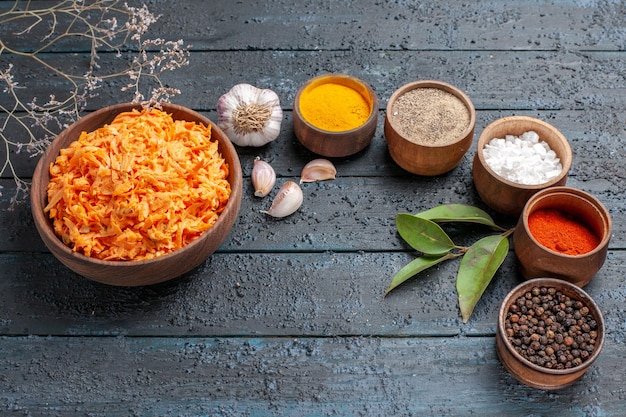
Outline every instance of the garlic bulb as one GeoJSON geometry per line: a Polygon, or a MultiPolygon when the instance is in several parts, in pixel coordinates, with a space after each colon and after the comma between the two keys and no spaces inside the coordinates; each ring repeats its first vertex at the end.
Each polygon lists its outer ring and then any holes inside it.
{"type": "Polygon", "coordinates": [[[264,197],[269,194],[269,193],[275,184],[276,180],[275,170],[266,162],[261,160],[260,157],[255,157],[254,163],[251,175],[251,179],[255,192],[255,196],[260,197],[264,197]]]}
{"type": "Polygon", "coordinates": [[[271,205],[267,211],[261,211],[261,212],[277,218],[282,218],[294,213],[301,205],[303,201],[303,194],[299,185],[292,181],[286,181],[278,192],[271,205]]]}
{"type": "Polygon", "coordinates": [[[248,84],[243,83],[236,85],[219,99],[217,104],[218,116],[218,125],[233,143],[240,146],[261,146],[272,141],[277,138],[280,132],[283,114],[277,94],[269,89],[260,89],[248,84]]]}
{"type": "Polygon", "coordinates": [[[315,159],[306,164],[302,170],[300,183],[307,182],[323,181],[324,180],[335,179],[336,174],[337,172],[335,166],[329,161],[325,159],[315,159]]]}

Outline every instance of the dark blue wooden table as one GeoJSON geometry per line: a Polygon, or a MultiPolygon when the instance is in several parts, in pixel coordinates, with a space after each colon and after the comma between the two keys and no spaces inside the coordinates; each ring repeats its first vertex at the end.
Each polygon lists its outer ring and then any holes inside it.
{"type": "MultiPolygon", "coordinates": [[[[1,180],[0,255],[0,415],[31,416],[454,416],[569,416],[602,417],[626,415],[626,268],[626,167],[626,8],[622,2],[541,0],[474,2],[450,1],[148,1],[148,9],[163,16],[150,28],[159,38],[182,39],[192,46],[189,65],[162,77],[182,93],[172,101],[198,110],[216,122],[216,100],[237,83],[244,82],[277,91],[285,114],[279,139],[262,148],[237,148],[244,171],[244,194],[238,221],[219,251],[190,273],[161,285],[137,288],[112,287],[94,283],[69,271],[48,252],[34,229],[28,203],[10,204],[16,188],[11,171],[4,169],[1,180]],[[420,177],[403,172],[388,155],[382,127],[387,99],[401,84],[420,79],[436,79],[456,85],[469,95],[477,110],[476,137],[489,122],[508,115],[529,115],[552,123],[569,139],[575,157],[567,184],[594,194],[609,208],[613,221],[613,234],[606,263],[586,289],[602,309],[608,332],[604,350],[587,374],[572,387],[548,393],[521,385],[504,370],[496,354],[494,337],[498,307],[506,294],[522,280],[512,250],[467,323],[461,321],[455,291],[456,262],[444,263],[382,298],[393,274],[416,256],[396,233],[394,218],[398,212],[417,212],[442,203],[472,204],[489,211],[501,225],[514,226],[516,219],[496,215],[478,199],[470,171],[476,142],[456,170],[438,177],[420,177]],[[380,99],[379,127],[370,146],[355,156],[333,159],[339,174],[334,181],[302,185],[306,201],[295,215],[276,221],[260,213],[270,202],[254,197],[249,177],[256,155],[272,164],[280,181],[299,178],[301,167],[316,156],[301,146],[293,134],[291,112],[296,91],[307,79],[328,72],[348,73],[369,82],[380,99]]],[[[13,63],[20,83],[33,82],[44,97],[68,87],[31,66],[23,55],[1,53],[0,72],[13,63]]],[[[88,57],[83,46],[68,43],[49,53],[48,58],[74,67],[88,57]]],[[[130,99],[119,92],[120,83],[105,83],[86,111],[130,99]]],[[[18,175],[28,180],[37,159],[11,153],[18,175]]],[[[12,26],[0,27],[0,39],[18,41],[12,26]]],[[[115,65],[115,54],[101,54],[100,65],[115,65]]],[[[0,0],[0,10],[8,10],[15,2],[0,0]]],[[[485,229],[465,229],[467,239],[485,229]]],[[[9,100],[0,92],[2,106],[9,100]]]]}

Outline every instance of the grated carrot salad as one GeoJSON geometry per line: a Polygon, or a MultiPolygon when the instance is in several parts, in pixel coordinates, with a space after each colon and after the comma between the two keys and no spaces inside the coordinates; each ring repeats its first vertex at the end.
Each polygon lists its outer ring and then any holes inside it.
{"type": "Polygon", "coordinates": [[[50,167],[51,179],[47,190],[48,204],[44,209],[53,221],[55,233],[72,249],[87,256],[105,260],[138,260],[149,259],[169,253],[188,244],[214,225],[227,204],[231,190],[228,181],[229,167],[219,152],[217,141],[211,141],[211,126],[178,120],[174,121],[170,115],[157,109],[121,113],[109,124],[89,133],[83,131],[78,139],[63,150],[50,167]]]}

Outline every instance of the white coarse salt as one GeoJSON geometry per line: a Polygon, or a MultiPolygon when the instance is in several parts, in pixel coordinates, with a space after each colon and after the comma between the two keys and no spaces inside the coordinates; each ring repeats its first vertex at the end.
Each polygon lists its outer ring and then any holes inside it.
{"type": "Polygon", "coordinates": [[[526,185],[536,185],[546,183],[561,174],[562,168],[560,160],[546,142],[540,141],[537,133],[533,131],[528,131],[519,136],[507,135],[503,138],[494,138],[483,148],[483,155],[488,166],[501,177],[516,183],[526,185]]]}

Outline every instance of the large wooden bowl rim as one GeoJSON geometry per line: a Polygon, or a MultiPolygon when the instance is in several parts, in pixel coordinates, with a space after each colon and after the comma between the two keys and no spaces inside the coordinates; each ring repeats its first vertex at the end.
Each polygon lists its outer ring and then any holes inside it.
{"type": "MultiPolygon", "coordinates": [[[[231,196],[224,210],[218,218],[215,224],[202,235],[183,247],[167,254],[147,260],[113,261],[103,260],[87,256],[79,252],[74,251],[66,245],[62,241],[54,232],[52,221],[44,212],[46,196],[45,192],[42,199],[38,187],[47,187],[48,180],[45,185],[33,183],[35,187],[31,194],[31,203],[33,216],[40,232],[46,235],[47,241],[54,245],[55,249],[82,262],[98,265],[103,267],[132,268],[158,263],[173,257],[180,256],[182,251],[192,251],[194,247],[201,244],[202,237],[213,230],[217,230],[219,225],[227,220],[231,211],[238,210],[237,196],[241,194],[242,185],[239,177],[241,169],[235,148],[224,133],[216,125],[203,115],[192,110],[176,104],[162,103],[163,110],[169,113],[176,113],[183,112],[191,114],[197,119],[210,126],[212,130],[221,132],[221,136],[224,140],[219,143],[222,154],[224,154],[223,147],[234,156],[233,161],[235,165],[230,167],[229,181],[232,187],[231,196]],[[45,228],[41,229],[38,226],[46,224],[45,228]]],[[[49,173],[44,172],[59,153],[62,148],[66,147],[79,137],[68,137],[61,134],[55,138],[37,164],[33,176],[34,181],[46,175],[49,180],[49,173]],[[61,140],[68,143],[60,144],[61,140]]],[[[121,112],[142,108],[141,104],[127,103],[122,103],[102,108],[85,116],[74,123],[83,123],[103,117],[106,113],[110,115],[109,120],[104,121],[101,125],[111,122],[115,116],[121,112]]]]}

